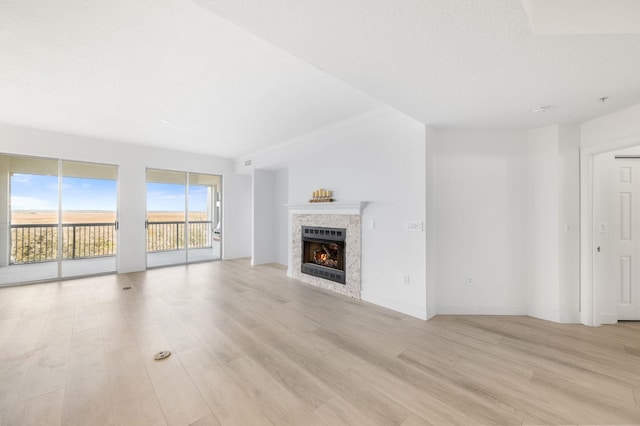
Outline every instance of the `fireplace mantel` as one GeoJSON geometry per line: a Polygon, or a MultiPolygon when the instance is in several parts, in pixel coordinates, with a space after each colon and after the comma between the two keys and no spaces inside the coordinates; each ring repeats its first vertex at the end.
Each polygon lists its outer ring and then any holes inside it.
{"type": "Polygon", "coordinates": [[[317,203],[295,204],[289,204],[285,205],[289,210],[289,214],[332,214],[355,215],[361,215],[366,203],[363,201],[357,201],[355,202],[337,202],[317,203]]]}

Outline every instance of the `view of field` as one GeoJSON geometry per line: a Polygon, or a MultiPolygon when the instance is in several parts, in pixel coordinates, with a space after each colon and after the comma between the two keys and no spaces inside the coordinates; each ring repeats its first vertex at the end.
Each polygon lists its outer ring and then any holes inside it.
{"type": "MultiPolygon", "coordinates": [[[[63,213],[62,228],[62,259],[71,259],[114,255],[116,252],[115,211],[90,211],[67,211],[63,213]]],[[[56,211],[46,210],[16,210],[11,212],[11,263],[15,264],[47,261],[57,259],[58,247],[58,219],[56,211]]],[[[180,212],[160,211],[148,213],[147,248],[149,252],[185,249],[185,237],[184,214],[180,212]]],[[[190,212],[189,217],[190,221],[189,244],[190,248],[211,247],[212,239],[212,223],[207,221],[207,212],[190,212]]]]}
{"type": "Polygon", "coordinates": [[[207,212],[212,210],[219,177],[198,175],[195,179],[210,182],[206,184],[181,184],[156,182],[161,171],[151,175],[156,177],[147,182],[146,206],[150,211],[143,217],[137,216],[137,224],[132,224],[129,217],[117,217],[117,181],[113,178],[101,178],[110,174],[116,176],[115,170],[101,169],[104,173],[93,173],[91,165],[77,166],[79,175],[61,177],[48,174],[13,172],[10,177],[10,195],[11,199],[10,222],[10,264],[45,262],[61,259],[79,259],[117,255],[118,219],[129,226],[146,226],[147,252],[156,252],[213,247],[213,242],[220,240],[220,232],[213,232],[216,224],[212,222],[207,212]],[[186,214],[182,211],[187,203],[192,211],[186,214]],[[56,210],[62,199],[62,213],[56,210]]]}
{"type": "MultiPolygon", "coordinates": [[[[11,224],[15,225],[28,224],[56,224],[58,220],[56,211],[42,210],[17,210],[11,212],[11,224]]],[[[63,223],[106,223],[115,222],[116,218],[115,212],[111,211],[66,211],[63,216],[63,223]]],[[[162,211],[148,212],[148,222],[163,222],[184,221],[184,213],[180,212],[162,211]]],[[[207,220],[207,212],[190,212],[189,219],[193,221],[202,221],[207,220]]]]}

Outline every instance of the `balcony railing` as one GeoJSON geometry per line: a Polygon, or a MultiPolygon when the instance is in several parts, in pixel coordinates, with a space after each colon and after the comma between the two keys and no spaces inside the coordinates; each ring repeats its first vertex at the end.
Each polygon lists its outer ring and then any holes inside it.
{"type": "MultiPolygon", "coordinates": [[[[68,260],[112,256],[116,255],[116,223],[73,223],[71,224],[62,224],[62,260],[68,260]]],[[[11,249],[10,264],[23,264],[52,261],[58,259],[58,224],[23,224],[21,225],[11,225],[11,249]]],[[[185,249],[185,222],[147,222],[147,252],[158,252],[185,249]]],[[[189,221],[189,248],[212,248],[212,221],[189,221]]]]}
{"type": "MultiPolygon", "coordinates": [[[[67,260],[111,256],[116,254],[116,223],[109,223],[82,223],[62,224],[62,259],[67,260]]],[[[51,261],[58,259],[58,224],[24,224],[22,225],[11,225],[11,249],[10,264],[21,264],[51,261]]]]}
{"type": "MultiPolygon", "coordinates": [[[[147,222],[147,223],[147,251],[152,252],[171,251],[185,249],[185,222],[181,221],[147,222]]],[[[212,221],[189,221],[189,248],[208,248],[212,247],[212,221]]]]}

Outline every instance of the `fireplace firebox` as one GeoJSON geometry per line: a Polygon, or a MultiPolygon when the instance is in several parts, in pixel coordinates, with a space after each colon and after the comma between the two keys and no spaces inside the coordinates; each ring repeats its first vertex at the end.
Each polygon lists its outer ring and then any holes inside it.
{"type": "Polygon", "coordinates": [[[302,273],[311,275],[336,282],[341,284],[345,284],[345,251],[346,229],[302,226],[302,262],[301,269],[302,273]]]}

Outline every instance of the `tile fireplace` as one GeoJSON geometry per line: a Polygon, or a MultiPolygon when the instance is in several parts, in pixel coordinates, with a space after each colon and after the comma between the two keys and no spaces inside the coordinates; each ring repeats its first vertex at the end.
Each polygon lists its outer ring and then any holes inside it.
{"type": "Polygon", "coordinates": [[[288,276],[306,283],[347,296],[361,299],[361,216],[364,202],[348,203],[332,202],[334,203],[313,203],[287,206],[289,210],[290,239],[288,276]]]}

